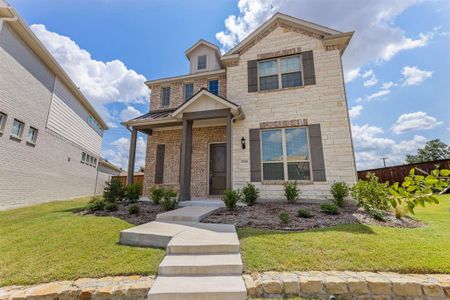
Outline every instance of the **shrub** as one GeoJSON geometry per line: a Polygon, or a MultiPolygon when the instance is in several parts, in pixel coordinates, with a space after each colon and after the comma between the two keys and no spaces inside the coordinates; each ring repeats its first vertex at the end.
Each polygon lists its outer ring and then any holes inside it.
{"type": "Polygon", "coordinates": [[[126,188],[126,198],[132,203],[134,203],[138,201],[140,196],[140,194],[142,187],[139,183],[135,183],[128,185],[126,188]]]}
{"type": "Polygon", "coordinates": [[[321,204],[320,207],[321,211],[327,214],[331,215],[335,215],[339,214],[339,210],[337,206],[335,204],[331,203],[323,203],[325,204],[321,204]]]}
{"type": "Polygon", "coordinates": [[[311,213],[306,209],[304,208],[299,208],[297,215],[298,217],[303,218],[308,218],[312,217],[311,213]]]}
{"type": "Polygon", "coordinates": [[[159,204],[164,194],[164,188],[155,186],[154,186],[149,189],[149,193],[154,204],[159,204]]]}
{"type": "Polygon", "coordinates": [[[286,182],[283,184],[284,188],[284,194],[286,198],[289,203],[293,203],[297,201],[299,196],[300,196],[300,190],[298,187],[297,181],[293,181],[295,182],[286,182]]]}
{"type": "Polygon", "coordinates": [[[349,194],[349,187],[347,183],[343,182],[336,182],[331,185],[331,193],[333,197],[333,201],[337,206],[342,207],[344,206],[344,200],[349,194]]]}
{"type": "Polygon", "coordinates": [[[133,204],[129,206],[128,209],[128,213],[131,214],[138,214],[140,209],[138,205],[137,204],[133,204]]]}
{"type": "Polygon", "coordinates": [[[171,189],[164,189],[163,187],[163,195],[161,200],[160,201],[160,205],[167,211],[172,210],[178,207],[178,203],[177,192],[171,189]]]}
{"type": "Polygon", "coordinates": [[[227,209],[230,210],[234,210],[236,207],[237,202],[241,199],[241,192],[238,190],[226,189],[224,192],[223,200],[227,209]]]}
{"type": "Polygon", "coordinates": [[[371,173],[367,174],[367,181],[360,180],[352,187],[351,192],[352,197],[358,201],[358,205],[364,208],[368,212],[374,209],[386,211],[390,209],[390,203],[388,197],[388,191],[387,189],[388,183],[380,183],[378,177],[371,173]]]}
{"type": "Polygon", "coordinates": [[[88,210],[91,211],[91,212],[104,210],[105,206],[105,202],[102,197],[97,196],[93,196],[89,202],[88,206],[88,210]]]}
{"type": "Polygon", "coordinates": [[[246,186],[243,187],[242,192],[243,201],[249,206],[252,206],[257,200],[259,195],[259,191],[255,186],[255,185],[251,183],[247,183],[246,186]]]}
{"type": "Polygon", "coordinates": [[[375,220],[384,221],[382,222],[386,221],[385,215],[385,211],[377,209],[373,209],[369,211],[369,213],[375,220]]]}
{"type": "Polygon", "coordinates": [[[281,223],[285,224],[289,223],[290,219],[289,214],[287,212],[283,211],[281,212],[280,212],[279,216],[281,223]]]}
{"type": "Polygon", "coordinates": [[[106,183],[103,194],[103,198],[108,202],[114,202],[119,201],[123,199],[125,190],[124,189],[121,182],[116,178],[112,178],[111,181],[107,182],[106,183]]]}
{"type": "Polygon", "coordinates": [[[116,203],[111,202],[107,202],[104,207],[105,210],[110,212],[115,211],[117,211],[118,208],[116,203]]]}

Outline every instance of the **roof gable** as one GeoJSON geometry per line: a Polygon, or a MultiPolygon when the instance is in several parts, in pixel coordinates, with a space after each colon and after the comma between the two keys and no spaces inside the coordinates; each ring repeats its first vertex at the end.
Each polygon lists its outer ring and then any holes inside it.
{"type": "Polygon", "coordinates": [[[201,46],[205,46],[214,50],[218,56],[219,58],[220,56],[220,51],[217,45],[214,44],[203,39],[199,39],[195,44],[185,51],[185,54],[188,59],[190,58],[190,54],[196,49],[201,46]]]}

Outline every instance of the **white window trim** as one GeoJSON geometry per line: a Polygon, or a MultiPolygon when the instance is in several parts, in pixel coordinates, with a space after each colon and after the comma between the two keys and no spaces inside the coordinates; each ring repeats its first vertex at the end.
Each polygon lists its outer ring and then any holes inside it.
{"type": "Polygon", "coordinates": [[[269,182],[267,183],[276,182],[288,182],[286,181],[295,182],[293,181],[302,182],[306,182],[308,183],[313,181],[313,177],[311,159],[311,152],[309,136],[309,128],[306,126],[300,126],[296,127],[271,128],[260,130],[260,144],[261,166],[261,178],[262,182],[269,182]],[[288,160],[287,155],[286,132],[285,134],[286,129],[294,129],[297,128],[306,128],[306,134],[308,149],[308,160],[288,160]],[[264,161],[263,156],[263,144],[262,133],[265,131],[270,131],[273,130],[281,130],[282,138],[282,160],[278,161],[264,161]],[[288,163],[295,163],[298,162],[309,162],[310,180],[289,180],[288,175],[288,163]],[[264,171],[263,164],[265,163],[283,163],[283,169],[284,179],[280,180],[264,180],[264,171]]]}
{"type": "MultiPolygon", "coordinates": [[[[257,74],[258,92],[266,92],[282,90],[287,89],[300,88],[304,87],[304,75],[302,59],[301,54],[294,54],[296,55],[291,55],[273,58],[270,58],[262,60],[258,60],[257,63],[257,74]],[[282,74],[291,74],[289,73],[282,73],[281,70],[281,59],[291,57],[296,57],[294,56],[298,56],[300,60],[301,85],[299,86],[287,87],[282,87],[282,74]],[[277,70],[278,84],[278,88],[276,89],[272,89],[260,90],[260,84],[259,67],[259,63],[262,62],[267,61],[271,61],[276,59],[277,63],[277,70]]],[[[262,76],[265,77],[267,76],[262,76]]]]}
{"type": "Polygon", "coordinates": [[[17,121],[21,123],[22,125],[19,131],[19,135],[13,134],[12,132],[10,133],[10,137],[14,139],[19,140],[21,141],[22,139],[25,126],[25,122],[21,121],[21,120],[14,118],[13,123],[11,129],[12,131],[13,125],[14,127],[14,122],[17,121]]]}
{"type": "Polygon", "coordinates": [[[160,106],[163,107],[169,107],[170,105],[171,99],[171,95],[172,91],[171,90],[171,86],[163,86],[161,87],[160,100],[160,106]],[[169,89],[169,94],[168,103],[166,106],[163,102],[163,95],[164,95],[163,91],[166,87],[167,88],[169,89]]]}
{"type": "Polygon", "coordinates": [[[0,134],[3,134],[4,132],[5,127],[8,117],[8,115],[6,113],[2,112],[0,112],[0,116],[1,115],[3,116],[2,120],[0,124],[0,134]]]}
{"type": "Polygon", "coordinates": [[[208,66],[208,55],[204,54],[200,55],[198,55],[197,58],[197,70],[206,70],[208,66]],[[204,56],[205,58],[205,67],[203,68],[199,68],[199,58],[204,56]]]}
{"type": "Polygon", "coordinates": [[[28,129],[29,131],[33,129],[34,131],[35,129],[36,134],[34,140],[29,140],[29,132],[27,135],[27,144],[36,145],[37,139],[39,132],[39,131],[36,127],[30,126],[28,129]]]}
{"type": "Polygon", "coordinates": [[[184,82],[183,85],[183,102],[185,102],[192,97],[195,93],[194,92],[194,82],[184,82]],[[190,96],[187,100],[186,97],[186,86],[188,85],[192,85],[192,93],[191,97],[190,96]]]}

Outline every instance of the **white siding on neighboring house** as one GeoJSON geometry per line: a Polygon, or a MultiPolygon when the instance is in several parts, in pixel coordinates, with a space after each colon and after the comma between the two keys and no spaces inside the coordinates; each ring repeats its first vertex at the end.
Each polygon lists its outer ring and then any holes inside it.
{"type": "Polygon", "coordinates": [[[57,79],[55,83],[54,91],[49,113],[47,127],[57,133],[69,140],[99,156],[100,154],[102,140],[102,136],[88,124],[89,113],[86,110],[58,79],[57,79]]]}

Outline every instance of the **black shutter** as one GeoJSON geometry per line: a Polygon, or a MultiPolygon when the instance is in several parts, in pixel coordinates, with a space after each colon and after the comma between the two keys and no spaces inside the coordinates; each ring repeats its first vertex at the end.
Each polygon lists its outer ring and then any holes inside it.
{"type": "Polygon", "coordinates": [[[164,163],[165,149],[165,145],[163,144],[158,144],[157,146],[156,155],[155,174],[155,184],[161,184],[163,183],[164,171],[164,163]]]}
{"type": "Polygon", "coordinates": [[[304,81],[304,85],[311,85],[316,84],[314,63],[313,52],[312,50],[311,50],[309,51],[302,52],[302,61],[303,69],[304,75],[303,73],[304,81]]]}
{"type": "Polygon", "coordinates": [[[256,92],[258,89],[258,83],[257,64],[257,60],[249,60],[251,61],[247,61],[248,69],[248,92],[256,92]]]}
{"type": "Polygon", "coordinates": [[[250,143],[250,172],[251,182],[260,182],[261,180],[261,163],[260,140],[260,129],[250,129],[249,131],[250,143]]]}
{"type": "Polygon", "coordinates": [[[313,181],[326,181],[325,167],[322,143],[320,124],[313,124],[308,126],[309,130],[309,137],[311,156],[311,160],[313,175],[313,181]]]}

